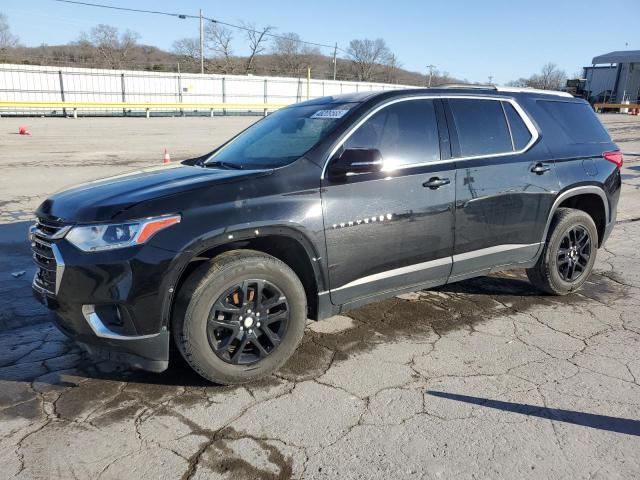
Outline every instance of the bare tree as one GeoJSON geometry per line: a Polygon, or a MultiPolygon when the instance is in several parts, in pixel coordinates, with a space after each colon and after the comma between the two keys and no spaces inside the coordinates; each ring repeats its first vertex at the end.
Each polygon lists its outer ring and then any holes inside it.
{"type": "Polygon", "coordinates": [[[83,45],[88,43],[94,47],[100,56],[109,67],[114,68],[120,68],[129,60],[131,52],[137,45],[139,34],[128,29],[120,35],[118,28],[104,24],[100,24],[91,29],[88,35],[83,33],[80,37],[78,44],[83,45]]]}
{"type": "Polygon", "coordinates": [[[199,67],[200,55],[200,43],[198,38],[182,38],[173,42],[172,49],[175,54],[180,56],[183,62],[185,62],[187,67],[194,68],[197,64],[199,67]]]}
{"type": "Polygon", "coordinates": [[[271,26],[267,26],[258,30],[254,24],[242,22],[242,26],[246,28],[246,36],[249,46],[249,55],[245,63],[245,73],[249,73],[252,71],[254,62],[256,56],[262,54],[266,48],[266,42],[268,34],[275,28],[271,26]]]}
{"type": "Polygon", "coordinates": [[[437,83],[435,84],[441,84],[454,83],[455,79],[453,79],[448,71],[443,71],[442,73],[438,72],[437,75],[437,83]]]}
{"type": "Polygon", "coordinates": [[[6,15],[0,13],[0,58],[4,58],[8,50],[17,46],[19,41],[18,37],[11,33],[10,29],[6,15]]]}
{"type": "Polygon", "coordinates": [[[387,62],[391,53],[384,40],[380,38],[375,40],[367,39],[353,39],[350,43],[347,53],[352,61],[357,76],[360,81],[373,81],[381,69],[381,65],[387,62]]]}
{"type": "Polygon", "coordinates": [[[282,74],[287,75],[300,75],[304,69],[309,64],[310,56],[319,54],[318,49],[311,49],[306,47],[297,33],[286,33],[275,38],[273,44],[273,53],[276,58],[277,62],[282,74]]]}
{"type": "Polygon", "coordinates": [[[398,74],[400,69],[402,65],[395,54],[390,53],[384,64],[385,76],[384,81],[391,83],[398,83],[398,74]]]}
{"type": "Polygon", "coordinates": [[[529,87],[529,79],[523,78],[518,78],[520,79],[510,81],[506,83],[507,86],[520,88],[529,87]]]}
{"type": "Polygon", "coordinates": [[[535,74],[528,78],[520,78],[516,80],[508,82],[508,86],[523,87],[550,90],[560,90],[565,87],[567,76],[564,70],[560,70],[555,63],[547,63],[542,68],[539,74],[535,74]]]}
{"type": "Polygon", "coordinates": [[[172,47],[173,53],[186,58],[195,60],[199,60],[200,56],[200,48],[199,39],[195,38],[182,38],[173,42],[172,47]]]}
{"type": "Polygon", "coordinates": [[[564,70],[558,69],[557,65],[553,63],[547,63],[542,68],[540,74],[534,75],[529,79],[529,87],[550,90],[561,90],[565,85],[567,76],[564,70]]]}
{"type": "Polygon", "coordinates": [[[218,61],[219,67],[223,73],[233,73],[234,68],[232,44],[233,34],[230,29],[217,23],[210,23],[205,29],[205,39],[208,49],[212,51],[215,57],[218,61]]]}

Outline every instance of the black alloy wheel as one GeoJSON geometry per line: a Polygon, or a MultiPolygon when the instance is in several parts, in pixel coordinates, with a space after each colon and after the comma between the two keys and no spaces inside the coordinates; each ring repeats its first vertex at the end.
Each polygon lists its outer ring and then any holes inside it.
{"type": "Polygon", "coordinates": [[[587,212],[571,208],[561,207],[554,213],[543,249],[534,266],[526,269],[527,276],[534,286],[547,293],[555,295],[565,295],[574,291],[581,287],[588,278],[594,266],[597,254],[599,239],[598,230],[593,219],[587,212]]]}
{"type": "Polygon", "coordinates": [[[281,343],[286,333],[290,318],[290,311],[287,298],[277,286],[268,281],[260,279],[246,279],[226,290],[214,303],[207,322],[207,335],[209,343],[214,353],[225,362],[238,365],[248,365],[261,361],[273,353],[281,343]]]}
{"type": "Polygon", "coordinates": [[[565,232],[560,242],[557,255],[557,264],[558,272],[563,280],[567,282],[572,282],[578,279],[584,273],[588,266],[591,254],[591,240],[587,229],[580,225],[575,225],[565,232]]]}

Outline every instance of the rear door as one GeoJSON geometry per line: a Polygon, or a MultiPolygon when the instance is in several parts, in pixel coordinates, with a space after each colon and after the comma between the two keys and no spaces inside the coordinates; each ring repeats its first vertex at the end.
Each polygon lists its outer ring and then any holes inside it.
{"type": "Polygon", "coordinates": [[[352,132],[333,157],[338,157],[342,149],[375,148],[381,152],[384,164],[383,172],[373,174],[351,175],[340,181],[323,180],[322,196],[331,292],[331,299],[334,304],[343,304],[374,294],[410,286],[445,282],[450,272],[453,243],[453,209],[455,190],[455,167],[449,160],[450,154],[442,104],[439,100],[423,99],[404,99],[386,105],[374,113],[352,132]],[[440,116],[442,128],[437,127],[440,116]]]}
{"type": "Polygon", "coordinates": [[[446,101],[448,118],[451,127],[453,156],[457,159],[455,228],[455,241],[451,281],[486,273],[501,266],[527,262],[534,258],[539,248],[549,210],[559,187],[558,181],[549,152],[538,140],[539,134],[519,105],[512,100],[496,98],[451,98],[446,101]]]}

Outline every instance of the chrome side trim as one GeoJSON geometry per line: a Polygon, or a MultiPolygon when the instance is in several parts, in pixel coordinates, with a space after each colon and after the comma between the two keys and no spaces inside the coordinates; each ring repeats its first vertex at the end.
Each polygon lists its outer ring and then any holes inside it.
{"type": "Polygon", "coordinates": [[[459,254],[453,256],[453,261],[458,262],[468,260],[474,258],[508,251],[533,247],[541,245],[537,242],[530,244],[508,244],[498,245],[477,250],[467,252],[459,254]]]}
{"type": "Polygon", "coordinates": [[[360,278],[341,286],[330,290],[330,292],[334,292],[372,282],[388,278],[436,267],[447,265],[452,263],[452,257],[445,257],[438,259],[420,263],[386,271],[360,278]]]}
{"type": "Polygon", "coordinates": [[[354,134],[356,130],[372,116],[384,108],[399,102],[429,99],[457,99],[455,98],[501,101],[507,102],[511,104],[524,122],[531,135],[530,141],[520,150],[496,154],[461,157],[443,160],[411,164],[398,166],[393,170],[399,170],[418,167],[453,163],[468,160],[483,158],[494,158],[522,154],[531,148],[537,141],[540,136],[538,131],[529,117],[518,103],[513,99],[508,97],[504,97],[480,95],[422,95],[420,96],[397,98],[381,104],[357,122],[337,144],[330,150],[330,154],[325,159],[321,176],[321,180],[325,179],[326,170],[330,160],[341,146],[354,134]]]}
{"type": "Polygon", "coordinates": [[[82,305],[82,313],[95,335],[101,338],[116,340],[137,340],[146,339],[158,336],[161,333],[146,335],[132,336],[122,335],[114,332],[107,328],[101,320],[95,311],[95,305],[82,305]]]}
{"type": "MultiPolygon", "coordinates": [[[[424,262],[386,271],[360,278],[339,287],[330,290],[329,292],[334,292],[364,284],[388,278],[393,277],[431,268],[442,266],[483,256],[513,250],[535,247],[540,246],[540,242],[530,244],[507,244],[499,245],[455,255],[451,257],[446,257],[426,262],[424,262]]],[[[320,296],[328,292],[320,292],[320,296]]]]}
{"type": "Polygon", "coordinates": [[[605,192],[601,187],[592,185],[588,186],[581,186],[572,188],[560,194],[556,199],[551,207],[541,241],[543,245],[546,241],[547,236],[553,216],[559,205],[565,200],[574,196],[585,194],[596,194],[602,199],[605,212],[605,226],[610,223],[610,215],[608,199],[605,192]]]}

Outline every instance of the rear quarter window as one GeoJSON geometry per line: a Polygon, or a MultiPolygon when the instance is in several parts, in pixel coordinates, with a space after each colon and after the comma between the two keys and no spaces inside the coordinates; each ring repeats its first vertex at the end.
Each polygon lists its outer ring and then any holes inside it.
{"type": "Polygon", "coordinates": [[[567,143],[572,144],[603,143],[607,143],[611,142],[610,136],[589,105],[581,103],[555,101],[539,100],[538,104],[548,115],[557,128],[557,132],[561,134],[567,143]]]}
{"type": "Polygon", "coordinates": [[[512,104],[508,102],[502,102],[507,118],[513,141],[514,150],[519,151],[524,149],[530,141],[532,136],[530,131],[526,126],[521,116],[516,111],[512,104]]]}

